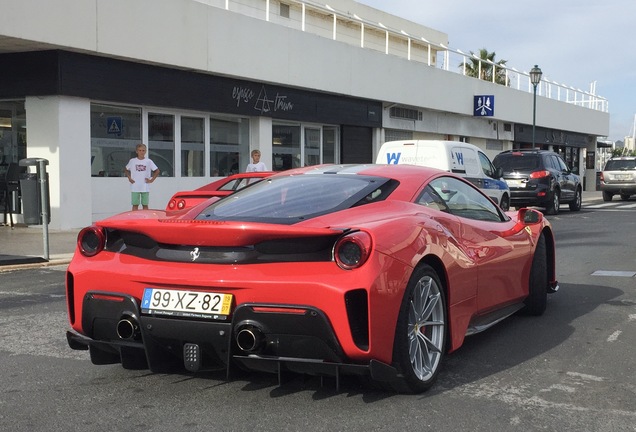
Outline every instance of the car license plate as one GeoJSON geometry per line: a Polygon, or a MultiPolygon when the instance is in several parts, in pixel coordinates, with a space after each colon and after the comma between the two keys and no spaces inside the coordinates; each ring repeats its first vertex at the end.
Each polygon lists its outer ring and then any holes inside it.
{"type": "Polygon", "coordinates": [[[518,179],[507,179],[506,182],[507,183],[509,187],[514,187],[521,188],[525,187],[526,183],[525,184],[524,180],[518,179]]]}
{"type": "Polygon", "coordinates": [[[142,313],[183,317],[217,319],[226,319],[231,311],[233,296],[230,294],[217,293],[153,288],[145,288],[141,306],[142,313]]]}
{"type": "Polygon", "coordinates": [[[615,176],[617,180],[628,181],[632,179],[632,175],[630,174],[619,174],[615,176]]]}

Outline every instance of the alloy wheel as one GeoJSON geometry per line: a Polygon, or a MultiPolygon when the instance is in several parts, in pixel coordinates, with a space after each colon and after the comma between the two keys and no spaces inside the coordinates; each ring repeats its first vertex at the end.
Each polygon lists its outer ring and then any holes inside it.
{"type": "Polygon", "coordinates": [[[427,275],[420,279],[414,290],[412,299],[409,306],[408,325],[409,354],[412,368],[417,378],[423,381],[429,380],[437,370],[444,350],[445,332],[444,306],[441,296],[440,288],[434,279],[427,275]]]}

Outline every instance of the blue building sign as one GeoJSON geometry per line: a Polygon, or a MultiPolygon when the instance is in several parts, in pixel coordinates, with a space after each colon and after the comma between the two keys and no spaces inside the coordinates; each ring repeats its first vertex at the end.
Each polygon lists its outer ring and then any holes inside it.
{"type": "Polygon", "coordinates": [[[107,134],[112,135],[121,136],[122,132],[123,125],[122,118],[121,116],[114,116],[112,117],[107,117],[107,134]]]}
{"type": "Polygon", "coordinates": [[[490,117],[494,115],[494,108],[495,106],[494,95],[474,95],[474,116],[479,117],[490,117]]]}

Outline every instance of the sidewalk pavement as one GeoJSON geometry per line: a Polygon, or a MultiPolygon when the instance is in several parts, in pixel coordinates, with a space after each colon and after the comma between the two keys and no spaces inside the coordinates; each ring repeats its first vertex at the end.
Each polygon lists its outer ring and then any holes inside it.
{"type": "Polygon", "coordinates": [[[74,253],[77,237],[80,229],[64,231],[54,230],[48,230],[48,244],[49,260],[45,260],[45,249],[44,232],[42,226],[0,226],[0,272],[26,268],[59,265],[68,265],[74,253]]]}
{"type": "MultiPolygon", "coordinates": [[[[9,226],[0,226],[0,272],[19,269],[58,265],[67,265],[70,261],[74,252],[79,229],[64,231],[49,230],[48,234],[49,252],[49,261],[44,260],[44,234],[42,226],[17,226],[13,228],[9,226]]],[[[583,202],[599,201],[603,198],[600,191],[583,192],[583,202]]]]}

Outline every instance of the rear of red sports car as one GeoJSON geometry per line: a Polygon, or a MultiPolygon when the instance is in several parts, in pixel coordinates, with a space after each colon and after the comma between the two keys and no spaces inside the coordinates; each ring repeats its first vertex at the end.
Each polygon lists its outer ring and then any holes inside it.
{"type": "Polygon", "coordinates": [[[286,371],[335,376],[342,374],[369,375],[377,381],[398,382],[404,375],[394,357],[396,329],[402,325],[405,336],[411,321],[405,306],[420,304],[421,327],[417,329],[425,353],[421,370],[431,372],[419,378],[430,386],[447,345],[453,316],[447,314],[454,299],[440,287],[451,284],[471,289],[470,262],[456,259],[432,212],[408,201],[418,193],[427,176],[438,174],[424,169],[397,168],[396,178],[367,174],[368,168],[335,169],[331,175],[326,168],[314,177],[301,170],[295,175],[274,177],[202,209],[197,208],[173,218],[160,211],[129,212],[100,222],[80,232],[77,250],[67,272],[68,315],[72,330],[66,334],[71,348],[88,349],[94,364],[122,363],[125,368],[148,368],[154,372],[226,369],[229,375],[233,367],[280,373],[286,371]],[[405,291],[410,284],[418,259],[430,270],[416,272],[423,285],[415,290],[422,298],[405,302],[405,291]],[[466,275],[446,269],[460,270],[465,265],[466,275]]]}

